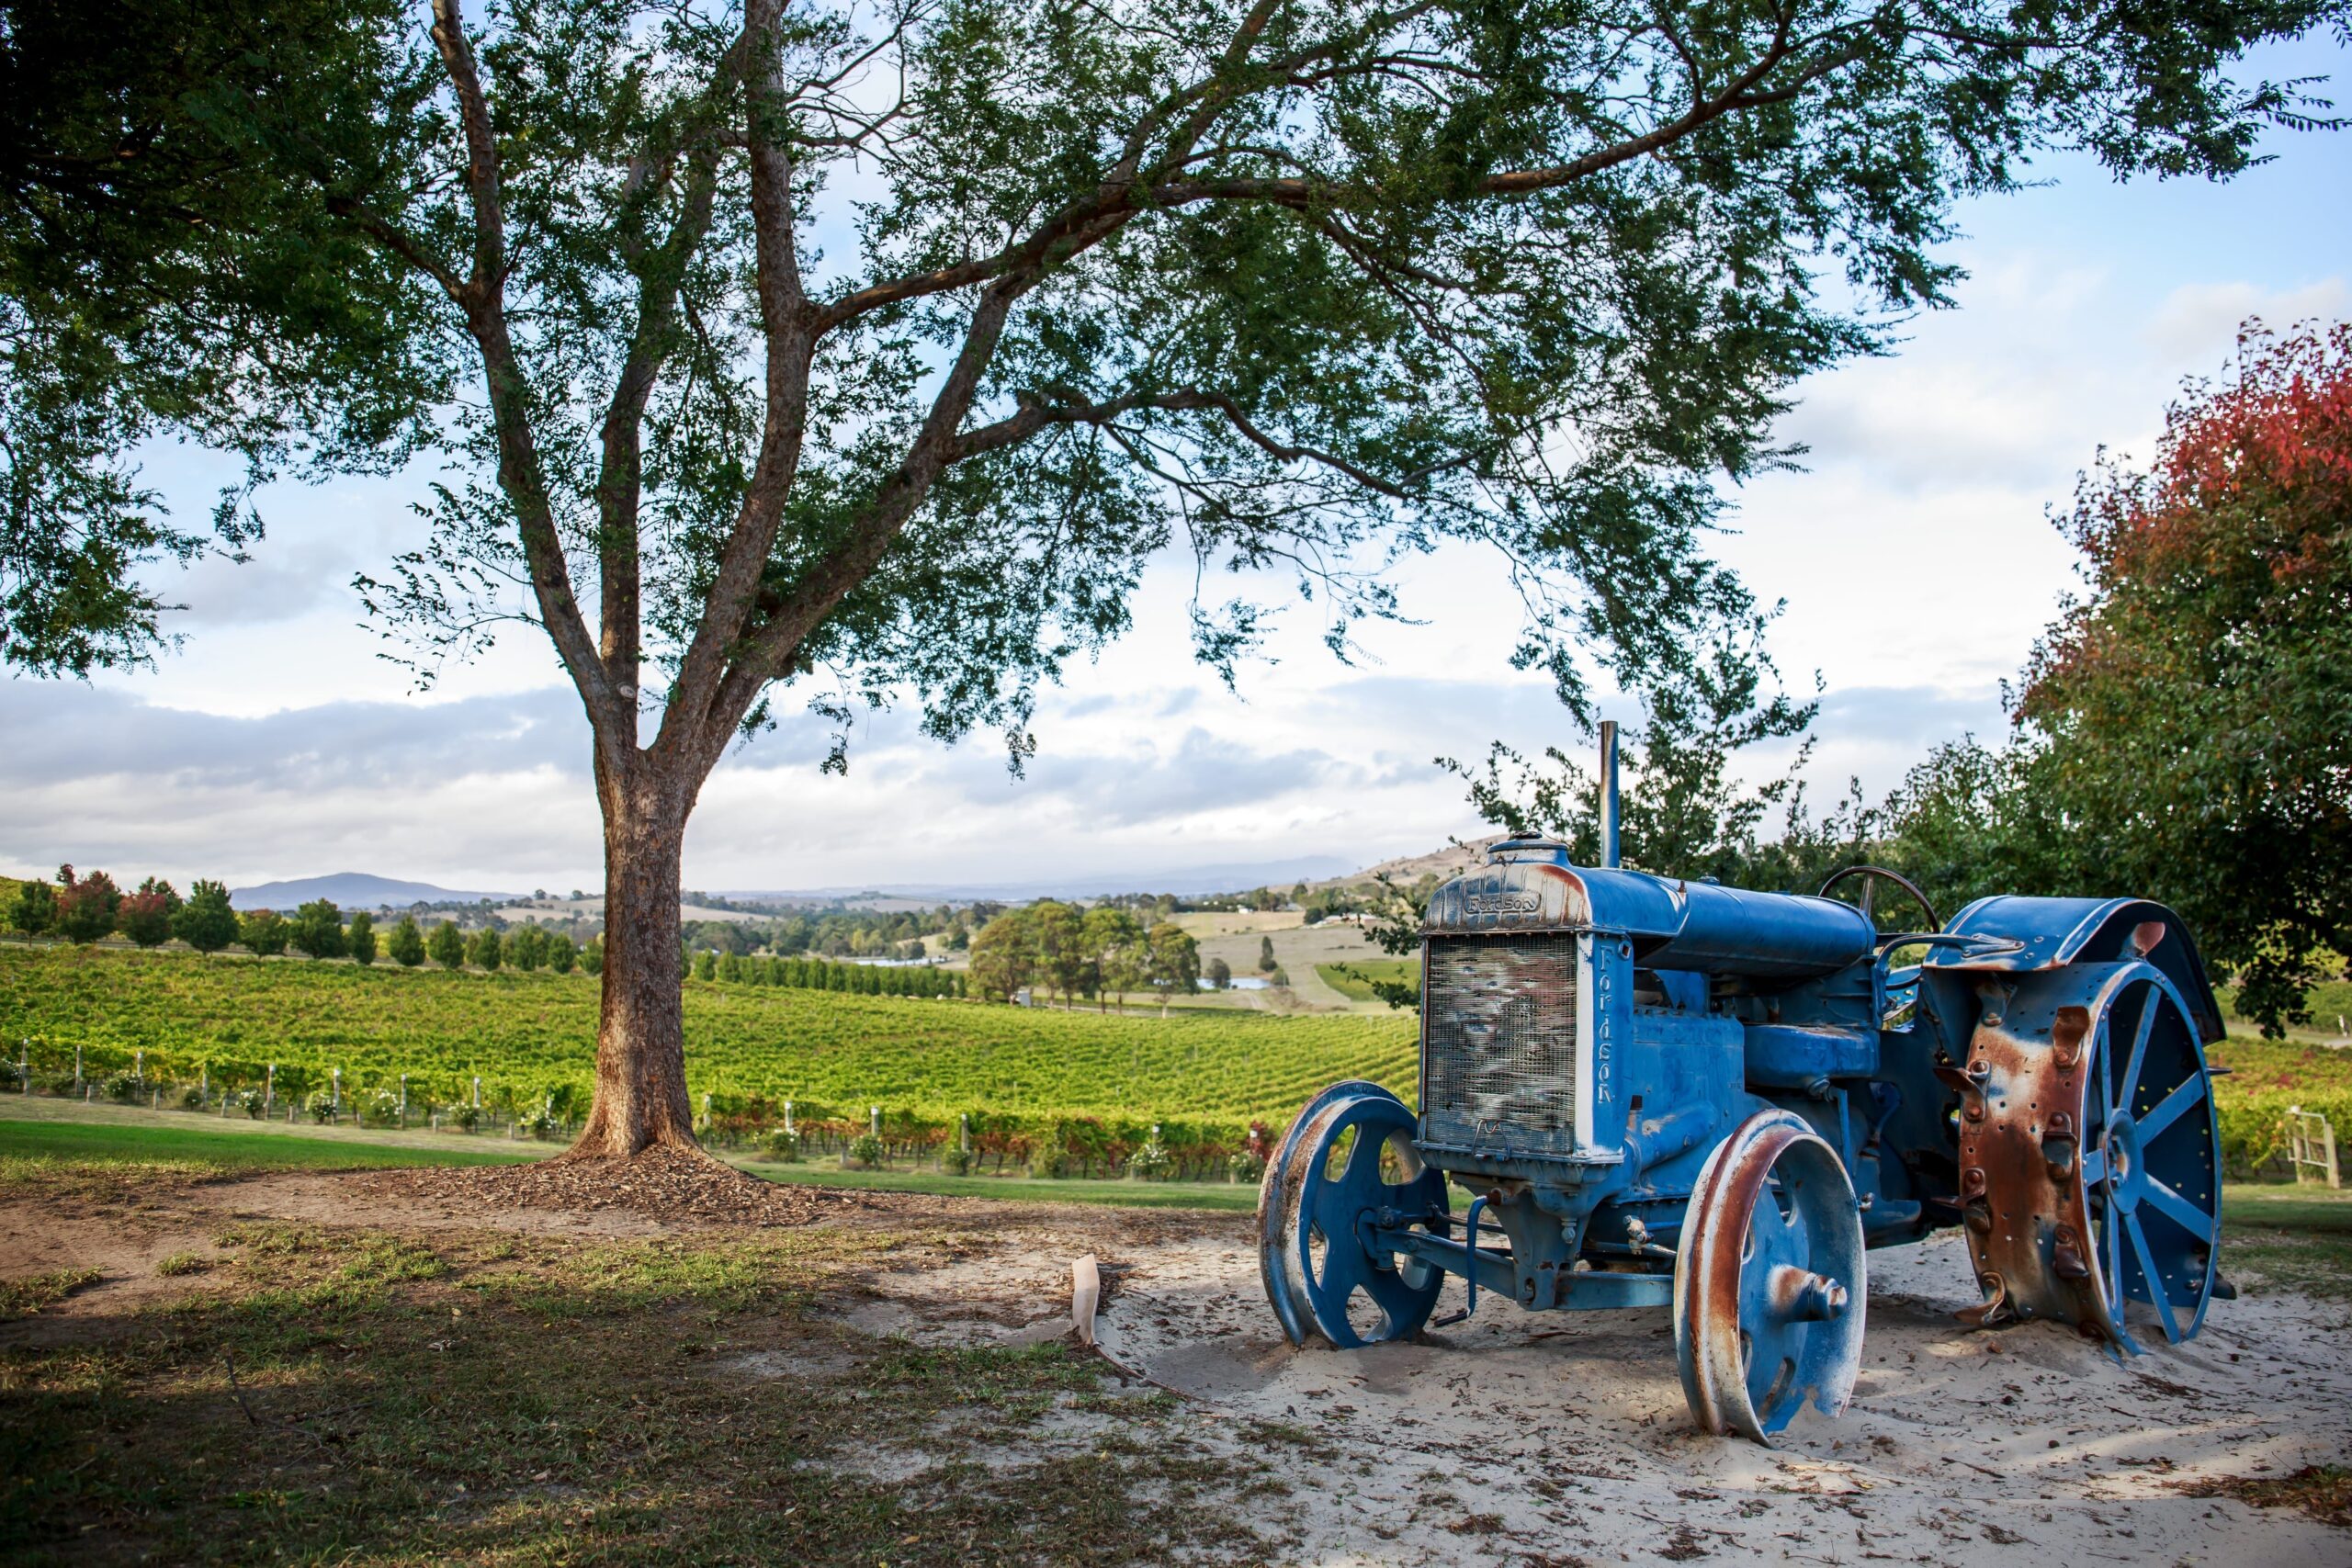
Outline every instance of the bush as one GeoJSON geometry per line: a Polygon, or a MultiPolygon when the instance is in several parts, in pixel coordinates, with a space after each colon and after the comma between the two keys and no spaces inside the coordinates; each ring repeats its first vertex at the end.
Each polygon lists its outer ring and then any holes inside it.
{"type": "Polygon", "coordinates": [[[388,955],[401,967],[413,968],[423,964],[426,956],[425,942],[421,930],[413,915],[404,915],[392,931],[387,942],[388,955]]]}
{"type": "Polygon", "coordinates": [[[1247,1148],[1232,1155],[1227,1162],[1230,1172],[1236,1182],[1255,1183],[1262,1179],[1265,1168],[1265,1160],[1260,1156],[1247,1148]]]}
{"type": "Polygon", "coordinates": [[[240,918],[238,925],[238,940],[251,952],[259,956],[277,956],[285,952],[292,937],[292,924],[271,909],[251,910],[240,918]]]}
{"type": "Polygon", "coordinates": [[[173,915],[173,932],[195,951],[207,953],[217,952],[238,939],[238,919],[231,906],[225,884],[199,879],[192,885],[191,897],[173,915]]]}
{"type": "Polygon", "coordinates": [[[339,908],[330,900],[319,899],[304,903],[298,909],[290,934],[291,943],[315,960],[343,956],[346,951],[345,935],[339,908]]]}
{"type": "Polygon", "coordinates": [[[369,1097],[361,1109],[360,1119],[367,1125],[383,1127],[399,1125],[402,1120],[399,1095],[390,1089],[379,1089],[369,1097]]]}
{"type": "Polygon", "coordinates": [[[551,1101],[544,1101],[537,1110],[521,1114],[514,1124],[524,1135],[541,1140],[552,1140],[563,1132],[563,1122],[555,1111],[551,1101]]]}
{"type": "Polygon", "coordinates": [[[141,892],[124,896],[118,910],[118,926],[120,931],[140,948],[158,947],[172,936],[173,909],[164,892],[141,892]]]}
{"type": "Polygon", "coordinates": [[[579,960],[579,953],[571,938],[567,933],[557,932],[548,940],[546,958],[547,965],[554,974],[564,975],[571,973],[579,960]]]}
{"type": "Polygon", "coordinates": [[[317,1124],[326,1124],[334,1121],[338,1109],[331,1091],[315,1091],[307,1097],[302,1111],[317,1124]]]}
{"type": "Polygon", "coordinates": [[[345,945],[351,958],[361,966],[371,965],[378,955],[378,940],[374,931],[372,917],[368,912],[362,910],[355,913],[345,934],[345,945]]]}
{"type": "Polygon", "coordinates": [[[56,889],[49,883],[29,881],[18,885],[15,902],[10,910],[10,919],[15,928],[30,936],[40,936],[55,926],[57,912],[56,889]]]}
{"type": "Polygon", "coordinates": [[[58,929],[71,941],[83,943],[96,942],[115,928],[122,895],[112,880],[103,870],[77,879],[71,864],[59,868],[60,890],[56,897],[58,929]]]}
{"type": "Polygon", "coordinates": [[[461,968],[467,961],[467,944],[461,931],[454,921],[445,919],[436,926],[427,943],[428,951],[434,962],[445,969],[453,970],[461,968]]]}
{"type": "Polygon", "coordinates": [[[880,1139],[869,1133],[857,1137],[849,1145],[848,1157],[854,1166],[868,1169],[877,1168],[882,1165],[885,1155],[884,1145],[880,1139]]]}
{"type": "Polygon", "coordinates": [[[129,1074],[118,1074],[105,1079],[99,1090],[106,1099],[124,1103],[133,1102],[141,1097],[142,1085],[129,1074]]]}
{"type": "Polygon", "coordinates": [[[468,1103],[456,1107],[450,1113],[450,1122],[460,1130],[469,1133],[477,1131],[481,1123],[482,1114],[479,1108],[468,1103]]]}
{"type": "Polygon", "coordinates": [[[198,1085],[190,1085],[184,1089],[179,1098],[179,1102],[183,1109],[198,1110],[205,1108],[207,1098],[204,1089],[198,1085]]]}
{"type": "Polygon", "coordinates": [[[1125,1173],[1131,1179],[1145,1180],[1165,1179],[1173,1168],[1173,1158],[1156,1134],[1129,1156],[1125,1173]]]}
{"type": "Polygon", "coordinates": [[[795,1163],[800,1160],[802,1152],[800,1135],[796,1132],[777,1130],[769,1133],[763,1141],[763,1146],[769,1159],[781,1163],[795,1163]]]}
{"type": "Polygon", "coordinates": [[[974,1152],[959,1147],[954,1147],[947,1150],[943,1156],[943,1167],[950,1174],[960,1176],[968,1174],[978,1161],[974,1152]]]}

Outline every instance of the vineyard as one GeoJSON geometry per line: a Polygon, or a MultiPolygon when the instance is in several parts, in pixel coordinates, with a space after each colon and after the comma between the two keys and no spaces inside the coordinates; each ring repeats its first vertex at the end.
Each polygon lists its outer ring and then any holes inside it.
{"type": "MultiPolygon", "coordinates": [[[[928,1124],[930,1140],[967,1112],[999,1149],[1069,1142],[1082,1160],[1102,1137],[1124,1147],[1161,1123],[1172,1147],[1237,1146],[1252,1121],[1280,1127],[1314,1091],[1340,1077],[1363,1077],[1413,1096],[1416,1023],[1409,1014],[1293,1017],[1198,1010],[1159,1019],[687,980],[684,996],[690,1089],[718,1130],[757,1133],[790,1100],[802,1125],[854,1136],[876,1107],[895,1128],[928,1124]],[[1104,1124],[1082,1137],[1058,1125],[1077,1119],[1104,1124]]],[[[458,973],[81,948],[0,946],[0,1059],[28,1059],[37,1082],[72,1074],[77,1046],[91,1081],[138,1069],[143,1082],[257,1086],[272,1064],[282,1100],[322,1089],[339,1067],[345,1094],[361,1097],[407,1077],[411,1099],[445,1107],[465,1103],[479,1075],[484,1103],[509,1111],[586,1106],[599,984],[584,975],[458,973]]],[[[2352,1051],[2234,1036],[2213,1050],[2225,1156],[2233,1174],[2278,1174],[2288,1106],[2320,1111],[2352,1131],[2352,1051]]]]}
{"type": "MultiPolygon", "coordinates": [[[[1089,1117],[1237,1132],[1255,1119],[1283,1124],[1313,1092],[1339,1077],[1367,1077],[1410,1095],[1414,1075],[1414,1024],[1408,1017],[1283,1017],[1197,1011],[1164,1020],[687,980],[684,1002],[690,1091],[722,1113],[753,1100],[794,1100],[800,1120],[864,1119],[868,1108],[942,1121],[976,1111],[999,1118],[1089,1117]]],[[[451,1105],[467,1099],[479,1074],[486,1103],[537,1103],[551,1093],[582,1102],[591,1085],[599,982],[584,976],[459,973],[72,948],[0,947],[0,1052],[12,1065],[23,1049],[37,1077],[71,1072],[77,1045],[91,1077],[138,1068],[146,1077],[224,1087],[256,1084],[273,1063],[281,1095],[321,1085],[329,1068],[341,1068],[345,1092],[364,1092],[409,1074],[411,1095],[451,1105]]]]}

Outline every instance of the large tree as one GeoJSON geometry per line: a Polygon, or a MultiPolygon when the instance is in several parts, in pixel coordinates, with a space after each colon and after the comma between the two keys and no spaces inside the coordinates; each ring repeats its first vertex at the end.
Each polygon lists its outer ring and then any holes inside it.
{"type": "MultiPolygon", "coordinates": [[[[315,442],[288,401],[264,456],[404,451],[424,421],[451,461],[426,543],[368,588],[425,662],[474,647],[502,618],[532,622],[552,641],[586,714],[605,833],[607,923],[595,1100],[580,1149],[621,1154],[691,1140],[676,972],[682,835],[708,772],[797,683],[846,732],[859,705],[906,695],[941,738],[990,725],[1024,757],[1032,694],[1065,662],[1119,633],[1144,562],[1174,543],[1238,588],[1197,596],[1196,651],[1228,671],[1264,629],[1263,583],[1294,577],[1340,649],[1356,617],[1393,612],[1383,568],[1448,539],[1493,546],[1510,562],[1526,615],[1521,661],[1548,668],[1576,707],[1591,654],[1628,682],[1671,675],[1746,599],[1700,552],[1719,480],[1779,461],[1770,427],[1797,377],[1883,342],[1869,315],[1941,302],[1954,270],[1934,254],[1956,196],[2009,186],[2039,149],[2086,146],[2114,170],[2226,175],[2248,163],[2257,131],[2302,112],[2289,90],[2226,73],[2247,44],[2346,16],[2346,0],[1868,0],[1628,4],[1616,0],[909,0],[898,6],[511,0],[474,17],[435,0],[428,37],[379,9],[311,15],[292,42],[243,0],[266,42],[234,55],[199,115],[131,117],[198,152],[221,148],[244,196],[165,180],[205,243],[309,254],[231,300],[316,356],[256,355],[262,389],[315,388],[315,442]],[[404,328],[390,348],[338,312],[356,294],[404,328]]],[[[204,319],[131,315],[187,364],[204,319]]],[[[126,327],[105,345],[135,365],[149,341],[126,327]]],[[[181,424],[234,408],[234,378],[181,424]]],[[[131,240],[187,259],[167,224],[131,240]]]]}
{"type": "Polygon", "coordinates": [[[2063,830],[2042,834],[2122,886],[2177,904],[2210,953],[2239,972],[2242,1008],[2271,1032],[2301,1013],[2305,987],[2352,953],[2352,325],[2276,335],[2250,322],[2224,375],[2186,389],[2145,468],[2110,459],[2086,477],[2064,527],[2085,555],[2087,591],[2034,650],[2018,706],[2032,745],[2025,779],[2063,830]]]}

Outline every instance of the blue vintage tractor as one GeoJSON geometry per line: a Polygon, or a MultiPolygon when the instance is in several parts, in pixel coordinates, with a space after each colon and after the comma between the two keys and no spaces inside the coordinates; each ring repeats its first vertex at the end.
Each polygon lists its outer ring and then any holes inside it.
{"type": "Polygon", "coordinates": [[[2055,1319],[2122,1351],[2192,1337],[2226,1283],[2216,1274],[2220,1145],[2203,1048],[2222,1032],[2215,998],[2187,928],[2165,907],[2130,898],[1987,897],[1941,923],[1917,887],[1883,867],[1849,866],[1810,897],[1646,875],[1617,865],[1614,734],[1603,727],[1603,866],[1576,868],[1558,842],[1511,838],[1434,894],[1424,919],[1419,1112],[1370,1082],[1334,1084],[1305,1106],[1269,1160],[1260,1201],[1261,1271],[1285,1336],[1348,1348],[1412,1336],[1427,1326],[1447,1274],[1468,1281],[1466,1314],[1487,1293],[1532,1310],[1669,1306],[1682,1384],[1698,1426],[1768,1442],[1809,1400],[1826,1416],[1844,1409],[1860,1362],[1869,1250],[1962,1225],[1984,1297],[1964,1321],[2055,1319]],[[1924,929],[1881,933],[1871,910],[1882,885],[1918,905],[1924,929]],[[1449,1182],[1469,1194],[1465,1213],[1453,1213],[1449,1182]],[[1856,903],[1828,897],[1852,882],[1856,903]]]}

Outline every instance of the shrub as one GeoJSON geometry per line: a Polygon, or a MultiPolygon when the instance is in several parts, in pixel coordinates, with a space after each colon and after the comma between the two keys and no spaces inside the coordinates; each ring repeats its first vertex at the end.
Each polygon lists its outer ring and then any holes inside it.
{"type": "Polygon", "coordinates": [[[468,1103],[454,1108],[449,1114],[449,1119],[453,1124],[461,1130],[469,1133],[475,1132],[480,1126],[482,1114],[479,1108],[468,1103]]]}
{"type": "Polygon", "coordinates": [[[560,975],[571,974],[579,960],[578,951],[571,938],[566,933],[557,932],[548,939],[546,963],[551,972],[560,975]]]}
{"type": "Polygon", "coordinates": [[[943,1167],[949,1174],[962,1176],[969,1173],[977,1162],[977,1156],[971,1151],[957,1146],[947,1150],[943,1156],[943,1167]]]}
{"type": "Polygon", "coordinates": [[[192,949],[206,953],[219,951],[238,939],[238,921],[224,884],[217,881],[198,880],[193,884],[190,897],[173,917],[173,932],[192,949]]]}
{"type": "Polygon", "coordinates": [[[101,870],[77,879],[73,867],[69,864],[60,867],[57,925],[63,935],[74,942],[88,943],[97,942],[115,928],[122,895],[110,877],[101,870]]]}
{"type": "Polygon", "coordinates": [[[1173,1157],[1160,1141],[1155,1129],[1154,1135],[1130,1156],[1127,1162],[1126,1174],[1131,1179],[1145,1180],[1165,1179],[1175,1166],[1173,1157]]]}
{"type": "Polygon", "coordinates": [[[600,976],[603,964],[604,953],[602,937],[598,936],[590,940],[580,952],[580,967],[589,976],[600,976]]]}
{"type": "Polygon", "coordinates": [[[378,940],[374,932],[372,916],[363,909],[355,913],[345,934],[345,944],[349,954],[355,962],[363,966],[372,964],[378,954],[378,940]]]}
{"type": "Polygon", "coordinates": [[[359,1117],[364,1124],[379,1127],[399,1125],[402,1119],[399,1094],[389,1089],[379,1089],[365,1101],[359,1117]]]}
{"type": "Polygon", "coordinates": [[[332,1093],[328,1091],[315,1091],[307,1097],[302,1110],[317,1124],[327,1124],[334,1120],[338,1110],[332,1093]]]}
{"type": "Polygon", "coordinates": [[[868,1133],[854,1139],[849,1145],[848,1156],[854,1165],[868,1169],[878,1168],[883,1162],[885,1155],[884,1145],[879,1138],[868,1133]]]}
{"type": "Polygon", "coordinates": [[[551,1101],[544,1101],[537,1110],[526,1112],[517,1118],[515,1126],[525,1135],[542,1140],[550,1140],[560,1135],[563,1129],[562,1122],[556,1113],[551,1101]]]}
{"type": "Polygon", "coordinates": [[[57,912],[56,889],[46,882],[29,881],[19,885],[9,914],[14,927],[30,936],[39,936],[51,930],[56,922],[57,912]]]}
{"type": "Polygon", "coordinates": [[[1265,1162],[1262,1156],[1249,1148],[1234,1153],[1227,1161],[1230,1173],[1236,1181],[1253,1184],[1262,1179],[1265,1168],[1265,1162]]]}
{"type": "Polygon", "coordinates": [[[446,969],[454,970],[461,968],[467,961],[467,944],[461,931],[454,921],[445,919],[436,926],[429,941],[428,947],[432,960],[446,969]]]}
{"type": "Polygon", "coordinates": [[[203,1109],[207,1102],[205,1090],[200,1085],[189,1085],[182,1092],[178,1100],[183,1109],[197,1110],[203,1109]]]}
{"type": "Polygon", "coordinates": [[[291,943],[315,960],[341,956],[345,953],[345,937],[340,910],[332,901],[322,898],[305,903],[298,908],[290,934],[291,943]]]}
{"type": "Polygon", "coordinates": [[[194,1252],[181,1251],[165,1257],[156,1265],[158,1274],[167,1277],[180,1277],[204,1272],[211,1266],[209,1260],[194,1252]]]}
{"type": "Polygon", "coordinates": [[[392,931],[387,942],[387,953],[396,964],[405,968],[414,968],[424,963],[426,953],[423,933],[413,916],[404,915],[392,931]]]}
{"type": "Polygon", "coordinates": [[[505,940],[505,959],[518,971],[534,972],[543,965],[547,957],[548,940],[545,931],[534,923],[525,923],[505,940]]]}
{"type": "Polygon", "coordinates": [[[142,1085],[130,1074],[117,1074],[107,1078],[100,1087],[100,1092],[107,1099],[124,1103],[130,1103],[141,1097],[142,1085]]]}
{"type": "Polygon", "coordinates": [[[264,908],[248,911],[239,919],[238,941],[259,957],[283,954],[292,936],[292,924],[273,910],[264,908]]]}
{"type": "Polygon", "coordinates": [[[141,948],[158,947],[172,936],[173,912],[166,894],[159,891],[143,891],[122,897],[118,913],[118,927],[123,934],[141,948]]]}
{"type": "Polygon", "coordinates": [[[500,968],[504,957],[504,944],[500,933],[494,929],[485,928],[467,940],[465,947],[466,961],[487,972],[494,972],[500,968]]]}
{"type": "Polygon", "coordinates": [[[797,1163],[801,1157],[801,1139],[797,1132],[786,1132],[779,1129],[770,1132],[763,1140],[763,1146],[769,1158],[779,1163],[797,1163]]]}

